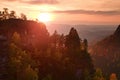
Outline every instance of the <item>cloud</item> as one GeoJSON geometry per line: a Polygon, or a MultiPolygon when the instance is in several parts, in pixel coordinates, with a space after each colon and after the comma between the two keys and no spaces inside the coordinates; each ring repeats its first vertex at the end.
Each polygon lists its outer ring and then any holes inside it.
{"type": "Polygon", "coordinates": [[[28,1],[22,1],[20,2],[31,4],[35,5],[44,4],[57,4],[59,2],[56,0],[30,0],[28,1]]]}
{"type": "Polygon", "coordinates": [[[111,11],[101,11],[87,10],[66,10],[62,11],[58,10],[57,11],[53,11],[50,13],[60,13],[73,14],[84,14],[97,15],[120,15],[120,11],[113,11],[115,10],[111,11]]]}
{"type": "Polygon", "coordinates": [[[16,0],[1,0],[4,1],[18,1],[16,0]]]}
{"type": "Polygon", "coordinates": [[[1,1],[6,1],[11,2],[18,1],[22,1],[20,0],[0,0],[1,1]]]}
{"type": "Polygon", "coordinates": [[[21,3],[33,4],[33,5],[46,4],[57,4],[59,2],[56,0],[1,0],[4,1],[13,2],[17,1],[21,3]]]}

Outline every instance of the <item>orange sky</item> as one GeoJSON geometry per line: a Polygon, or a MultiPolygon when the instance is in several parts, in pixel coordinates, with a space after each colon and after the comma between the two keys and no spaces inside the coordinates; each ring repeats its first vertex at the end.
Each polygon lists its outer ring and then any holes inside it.
{"type": "Polygon", "coordinates": [[[42,11],[50,12],[53,16],[54,18],[52,22],[55,23],[71,23],[71,21],[74,25],[74,23],[81,24],[119,24],[120,22],[120,0],[0,0],[0,8],[2,11],[2,8],[6,7],[10,9],[11,10],[15,10],[18,14],[23,13],[25,13],[28,17],[30,19],[36,19],[40,13],[44,12],[42,11]]]}

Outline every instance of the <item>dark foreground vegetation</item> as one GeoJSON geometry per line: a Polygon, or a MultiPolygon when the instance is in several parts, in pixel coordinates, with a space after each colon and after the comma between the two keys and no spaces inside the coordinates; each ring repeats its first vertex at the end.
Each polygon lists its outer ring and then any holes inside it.
{"type": "Polygon", "coordinates": [[[77,33],[76,29],[72,28],[71,29],[68,35],[64,36],[65,35],[59,35],[55,30],[54,34],[50,36],[46,29],[45,25],[43,23],[39,23],[34,21],[23,20],[17,19],[7,19],[9,20],[4,20],[0,21],[0,43],[1,45],[0,52],[1,66],[0,64],[1,70],[0,77],[1,77],[5,80],[47,80],[81,80],[79,79],[85,80],[92,79],[94,75],[94,68],[89,54],[87,50],[88,44],[87,46],[87,41],[86,39],[82,41],[79,37],[77,33]]]}
{"type": "MultiPolygon", "coordinates": [[[[82,39],[79,37],[76,29],[72,28],[71,29],[68,35],[60,34],[58,34],[56,30],[52,35],[49,35],[45,25],[43,23],[29,20],[28,21],[25,15],[22,15],[21,19],[15,16],[15,12],[13,10],[10,14],[5,7],[3,12],[0,13],[1,14],[0,25],[0,80],[106,80],[105,76],[103,76],[102,71],[99,69],[95,69],[93,63],[93,62],[88,51],[88,44],[87,39],[82,39]]],[[[117,80],[116,74],[112,73],[110,77],[110,80],[117,80]]]]}

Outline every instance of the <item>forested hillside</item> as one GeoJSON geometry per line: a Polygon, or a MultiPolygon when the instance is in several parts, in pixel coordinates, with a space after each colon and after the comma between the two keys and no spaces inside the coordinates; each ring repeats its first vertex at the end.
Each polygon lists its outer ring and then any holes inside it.
{"type": "Polygon", "coordinates": [[[56,31],[51,35],[50,36],[48,32],[45,25],[42,23],[34,21],[18,19],[5,19],[0,21],[0,72],[0,79],[3,80],[91,80],[95,79],[100,76],[95,75],[95,70],[93,65],[92,60],[87,50],[88,46],[87,38],[83,40],[79,37],[76,29],[72,28],[71,29],[68,35],[61,34],[61,35],[56,32],[58,31],[56,31]]]}
{"type": "Polygon", "coordinates": [[[95,66],[101,68],[106,76],[108,76],[112,73],[115,73],[118,77],[119,80],[120,78],[120,68],[119,70],[120,66],[120,25],[119,25],[115,32],[113,32],[115,33],[111,35],[100,41],[92,47],[90,51],[91,51],[93,59],[94,59],[94,62],[95,66]]]}

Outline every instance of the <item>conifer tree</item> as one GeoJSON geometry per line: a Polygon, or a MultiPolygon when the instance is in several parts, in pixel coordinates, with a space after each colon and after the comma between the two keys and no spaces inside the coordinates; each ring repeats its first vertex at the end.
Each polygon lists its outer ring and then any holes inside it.
{"type": "Polygon", "coordinates": [[[87,51],[88,47],[88,43],[87,39],[84,39],[83,43],[84,45],[84,50],[87,51]]]}
{"type": "Polygon", "coordinates": [[[66,36],[66,40],[65,45],[68,49],[80,49],[80,43],[81,45],[80,40],[80,39],[78,34],[76,30],[77,29],[71,28],[71,31],[70,29],[69,35],[66,36]]]}

